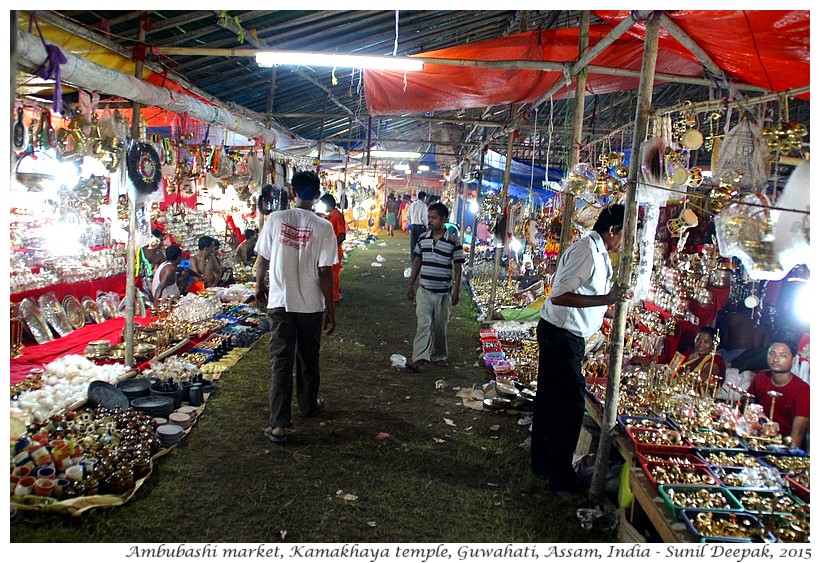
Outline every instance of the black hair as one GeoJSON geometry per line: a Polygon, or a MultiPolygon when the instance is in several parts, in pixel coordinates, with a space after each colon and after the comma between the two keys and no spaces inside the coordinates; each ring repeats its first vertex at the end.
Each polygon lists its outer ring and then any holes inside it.
{"type": "Polygon", "coordinates": [[[200,237],[198,241],[198,249],[203,250],[213,245],[214,241],[215,242],[213,238],[207,235],[203,235],[205,236],[200,237]]]}
{"type": "Polygon", "coordinates": [[[449,218],[449,210],[443,203],[437,202],[428,206],[428,212],[433,211],[445,220],[449,218]]]}
{"type": "Polygon", "coordinates": [[[172,245],[165,250],[166,260],[173,262],[182,256],[182,249],[178,246],[172,245]]]}
{"type": "Polygon", "coordinates": [[[332,209],[336,207],[336,201],[334,197],[331,193],[326,193],[320,197],[320,201],[328,208],[328,212],[332,210],[332,209]]]}
{"type": "Polygon", "coordinates": [[[709,326],[703,326],[698,329],[696,334],[705,333],[703,334],[707,334],[712,338],[713,342],[717,333],[715,329],[709,326]]]}
{"type": "Polygon", "coordinates": [[[301,171],[294,174],[291,180],[291,184],[295,193],[299,199],[306,200],[316,199],[320,192],[320,180],[318,175],[312,171],[301,171]]]}
{"type": "Polygon", "coordinates": [[[417,195],[417,197],[419,200],[423,200],[427,195],[427,193],[423,191],[419,191],[417,195]]]}
{"type": "Polygon", "coordinates": [[[783,344],[787,346],[791,352],[792,356],[796,356],[798,353],[798,343],[794,337],[790,336],[790,332],[786,331],[779,331],[773,335],[769,344],[769,349],[772,344],[779,343],[783,344]]]}
{"type": "Polygon", "coordinates": [[[158,239],[161,240],[164,238],[165,234],[161,229],[152,229],[151,234],[158,239]]]}
{"type": "Polygon", "coordinates": [[[244,235],[246,239],[248,239],[252,237],[256,234],[256,230],[251,228],[248,228],[244,230],[244,235]]]}
{"type": "Polygon", "coordinates": [[[606,233],[610,227],[614,227],[616,233],[620,232],[623,228],[624,223],[625,207],[621,204],[613,204],[602,209],[593,227],[594,231],[600,234],[606,233]]]}

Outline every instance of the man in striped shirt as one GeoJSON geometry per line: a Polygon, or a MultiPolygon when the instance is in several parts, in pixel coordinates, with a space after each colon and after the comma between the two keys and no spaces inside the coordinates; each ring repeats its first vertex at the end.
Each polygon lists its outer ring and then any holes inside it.
{"type": "Polygon", "coordinates": [[[462,244],[459,236],[447,230],[445,224],[449,216],[449,211],[443,203],[434,203],[428,207],[427,218],[428,230],[421,234],[413,252],[413,263],[407,293],[408,299],[415,300],[418,321],[417,332],[414,339],[412,360],[405,364],[408,369],[419,372],[425,370],[427,365],[432,362],[442,366],[447,366],[448,353],[446,335],[446,330],[449,319],[451,307],[459,303],[462,275],[462,266],[465,260],[462,244]],[[418,278],[420,286],[415,290],[415,283],[418,278]]]}

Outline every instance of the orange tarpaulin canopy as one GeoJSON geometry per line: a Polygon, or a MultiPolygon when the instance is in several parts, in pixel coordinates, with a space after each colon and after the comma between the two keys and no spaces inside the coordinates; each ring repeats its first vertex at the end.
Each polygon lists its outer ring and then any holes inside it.
{"type": "MultiPolygon", "coordinates": [[[[809,85],[809,11],[729,11],[703,10],[666,12],[726,73],[730,80],[779,91],[809,85]]],[[[414,112],[423,112],[533,102],[557,82],[567,80],[563,72],[428,64],[422,71],[410,72],[365,70],[364,89],[369,112],[374,115],[414,112]]],[[[526,60],[571,63],[578,59],[579,28],[528,32],[420,54],[419,57],[494,61],[526,60]]],[[[590,64],[609,68],[641,70],[644,24],[638,23],[595,58],[590,64]]],[[[660,36],[656,73],[690,77],[703,77],[703,63],[664,30],[660,36]]],[[[589,73],[586,89],[591,95],[638,89],[639,78],[607,74],[589,73]]],[[[595,14],[610,23],[590,27],[590,47],[604,38],[620,20],[631,15],[629,11],[596,11],[595,14]]],[[[568,89],[565,85],[554,94],[555,98],[566,98],[568,89]]]]}

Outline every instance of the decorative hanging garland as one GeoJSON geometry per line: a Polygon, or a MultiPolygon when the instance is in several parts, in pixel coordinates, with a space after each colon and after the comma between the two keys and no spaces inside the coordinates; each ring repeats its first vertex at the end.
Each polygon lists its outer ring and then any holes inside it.
{"type": "Polygon", "coordinates": [[[138,192],[146,194],[154,192],[159,188],[159,184],[162,177],[159,156],[152,146],[148,144],[132,141],[127,149],[126,162],[129,177],[133,183],[138,192]]]}

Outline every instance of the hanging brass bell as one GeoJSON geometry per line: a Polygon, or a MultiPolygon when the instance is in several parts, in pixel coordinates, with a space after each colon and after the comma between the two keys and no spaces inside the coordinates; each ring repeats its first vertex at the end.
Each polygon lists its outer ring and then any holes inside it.
{"type": "Polygon", "coordinates": [[[621,165],[615,167],[614,173],[617,178],[624,179],[628,177],[629,173],[629,168],[621,164],[621,165]]]}

